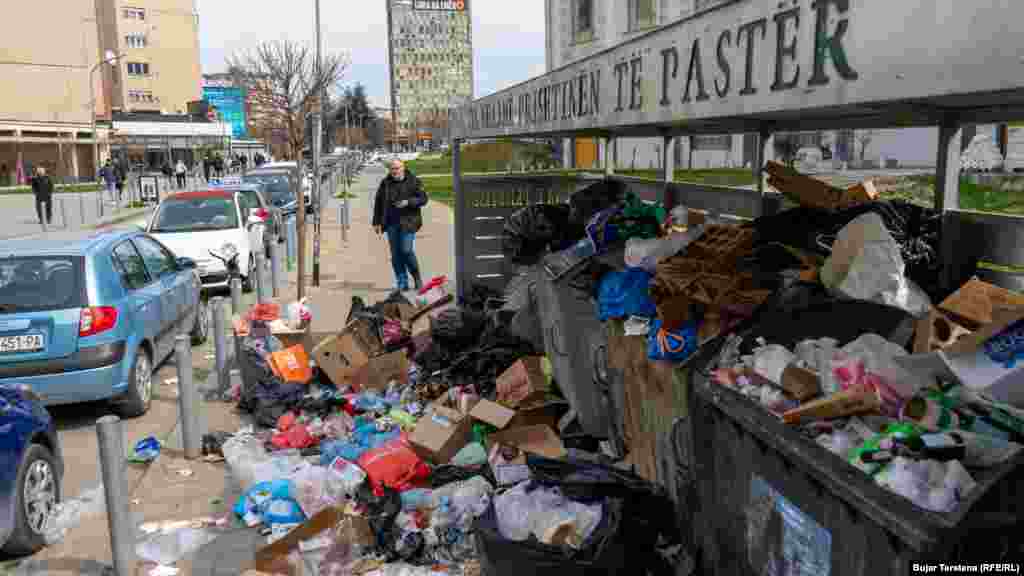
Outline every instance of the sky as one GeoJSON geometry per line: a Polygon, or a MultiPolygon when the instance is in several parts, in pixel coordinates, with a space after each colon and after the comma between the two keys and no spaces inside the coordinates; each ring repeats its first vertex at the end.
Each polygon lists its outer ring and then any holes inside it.
{"type": "MultiPolygon", "coordinates": [[[[473,4],[474,97],[479,98],[544,73],[544,0],[480,0],[473,4]]],[[[200,48],[203,73],[224,72],[226,58],[237,51],[255,47],[260,41],[284,39],[314,44],[314,0],[198,0],[200,16],[200,48]]],[[[371,105],[388,106],[386,5],[383,0],[321,0],[321,25],[324,51],[349,53],[351,64],[342,83],[364,83],[371,105]]]]}

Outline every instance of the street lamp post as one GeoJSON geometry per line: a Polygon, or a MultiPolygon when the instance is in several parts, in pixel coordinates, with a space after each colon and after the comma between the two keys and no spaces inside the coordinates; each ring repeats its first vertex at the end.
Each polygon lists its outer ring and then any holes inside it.
{"type": "MultiPolygon", "coordinates": [[[[313,286],[319,286],[320,266],[319,258],[320,254],[319,215],[321,188],[321,169],[320,165],[321,159],[323,97],[324,93],[321,53],[321,35],[320,0],[315,0],[315,35],[316,41],[315,64],[315,75],[317,86],[316,104],[314,110],[312,133],[313,176],[312,189],[315,210],[314,215],[315,232],[314,237],[313,264],[313,286]]],[[[298,287],[298,298],[302,299],[304,292],[304,280],[301,276],[304,272],[304,267],[300,267],[300,275],[298,287]]],[[[304,226],[300,233],[305,234],[304,226]]],[[[300,255],[300,263],[304,256],[300,255]]]]}
{"type": "MultiPolygon", "coordinates": [[[[116,54],[111,50],[106,50],[104,59],[94,65],[90,71],[90,85],[91,97],[90,101],[91,115],[91,124],[93,140],[93,153],[94,171],[98,171],[99,167],[99,145],[98,140],[96,106],[97,105],[94,76],[97,69],[104,64],[110,64],[124,57],[125,54],[116,54]]],[[[99,209],[102,215],[102,191],[99,195],[100,200],[99,209]]]]}

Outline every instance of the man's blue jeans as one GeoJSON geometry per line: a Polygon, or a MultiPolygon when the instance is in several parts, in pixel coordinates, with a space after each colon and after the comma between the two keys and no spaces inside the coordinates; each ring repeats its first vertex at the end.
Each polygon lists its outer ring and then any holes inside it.
{"type": "Polygon", "coordinates": [[[401,291],[409,290],[408,273],[418,278],[420,273],[417,258],[414,251],[415,232],[403,232],[398,224],[388,227],[386,231],[391,252],[391,258],[396,281],[396,288],[401,291]]]}

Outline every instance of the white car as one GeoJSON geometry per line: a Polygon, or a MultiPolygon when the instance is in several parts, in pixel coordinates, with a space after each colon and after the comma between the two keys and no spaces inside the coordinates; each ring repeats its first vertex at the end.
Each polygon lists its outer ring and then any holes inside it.
{"type": "Polygon", "coordinates": [[[229,287],[229,274],[223,262],[211,255],[210,250],[217,250],[229,243],[237,249],[239,266],[244,290],[251,291],[254,285],[255,249],[264,246],[264,218],[259,207],[250,206],[251,201],[247,195],[235,190],[213,190],[179,193],[166,197],[159,205],[146,227],[147,232],[166,246],[178,257],[187,257],[194,260],[204,289],[229,287]]]}
{"type": "MultiPolygon", "coordinates": [[[[305,204],[308,206],[311,205],[312,179],[304,171],[301,180],[305,204]]],[[[266,163],[259,167],[262,169],[277,168],[289,168],[295,170],[299,170],[299,166],[297,162],[293,161],[283,161],[277,162],[266,163]]]]}

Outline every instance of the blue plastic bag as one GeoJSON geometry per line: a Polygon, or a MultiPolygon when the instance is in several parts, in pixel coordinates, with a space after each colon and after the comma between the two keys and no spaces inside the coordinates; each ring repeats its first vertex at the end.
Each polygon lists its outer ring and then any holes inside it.
{"type": "Polygon", "coordinates": [[[603,322],[611,318],[620,318],[634,316],[653,317],[657,315],[656,306],[649,293],[649,286],[652,275],[644,270],[635,268],[630,268],[626,270],[609,272],[602,277],[598,290],[599,319],[603,322]]]}
{"type": "Polygon", "coordinates": [[[679,330],[664,330],[660,319],[656,319],[652,324],[648,336],[648,357],[653,360],[664,360],[676,362],[681,362],[687,359],[697,351],[697,331],[695,323],[691,321],[686,323],[679,330]]]}
{"type": "Polygon", "coordinates": [[[131,462],[136,463],[148,463],[153,461],[159,456],[161,449],[161,443],[153,436],[148,436],[135,444],[132,455],[127,459],[131,462]]]}
{"type": "Polygon", "coordinates": [[[254,514],[266,525],[300,523],[306,519],[300,505],[291,496],[293,488],[291,482],[286,480],[276,480],[268,482],[261,482],[251,487],[239,498],[233,510],[241,518],[254,514]]]}

